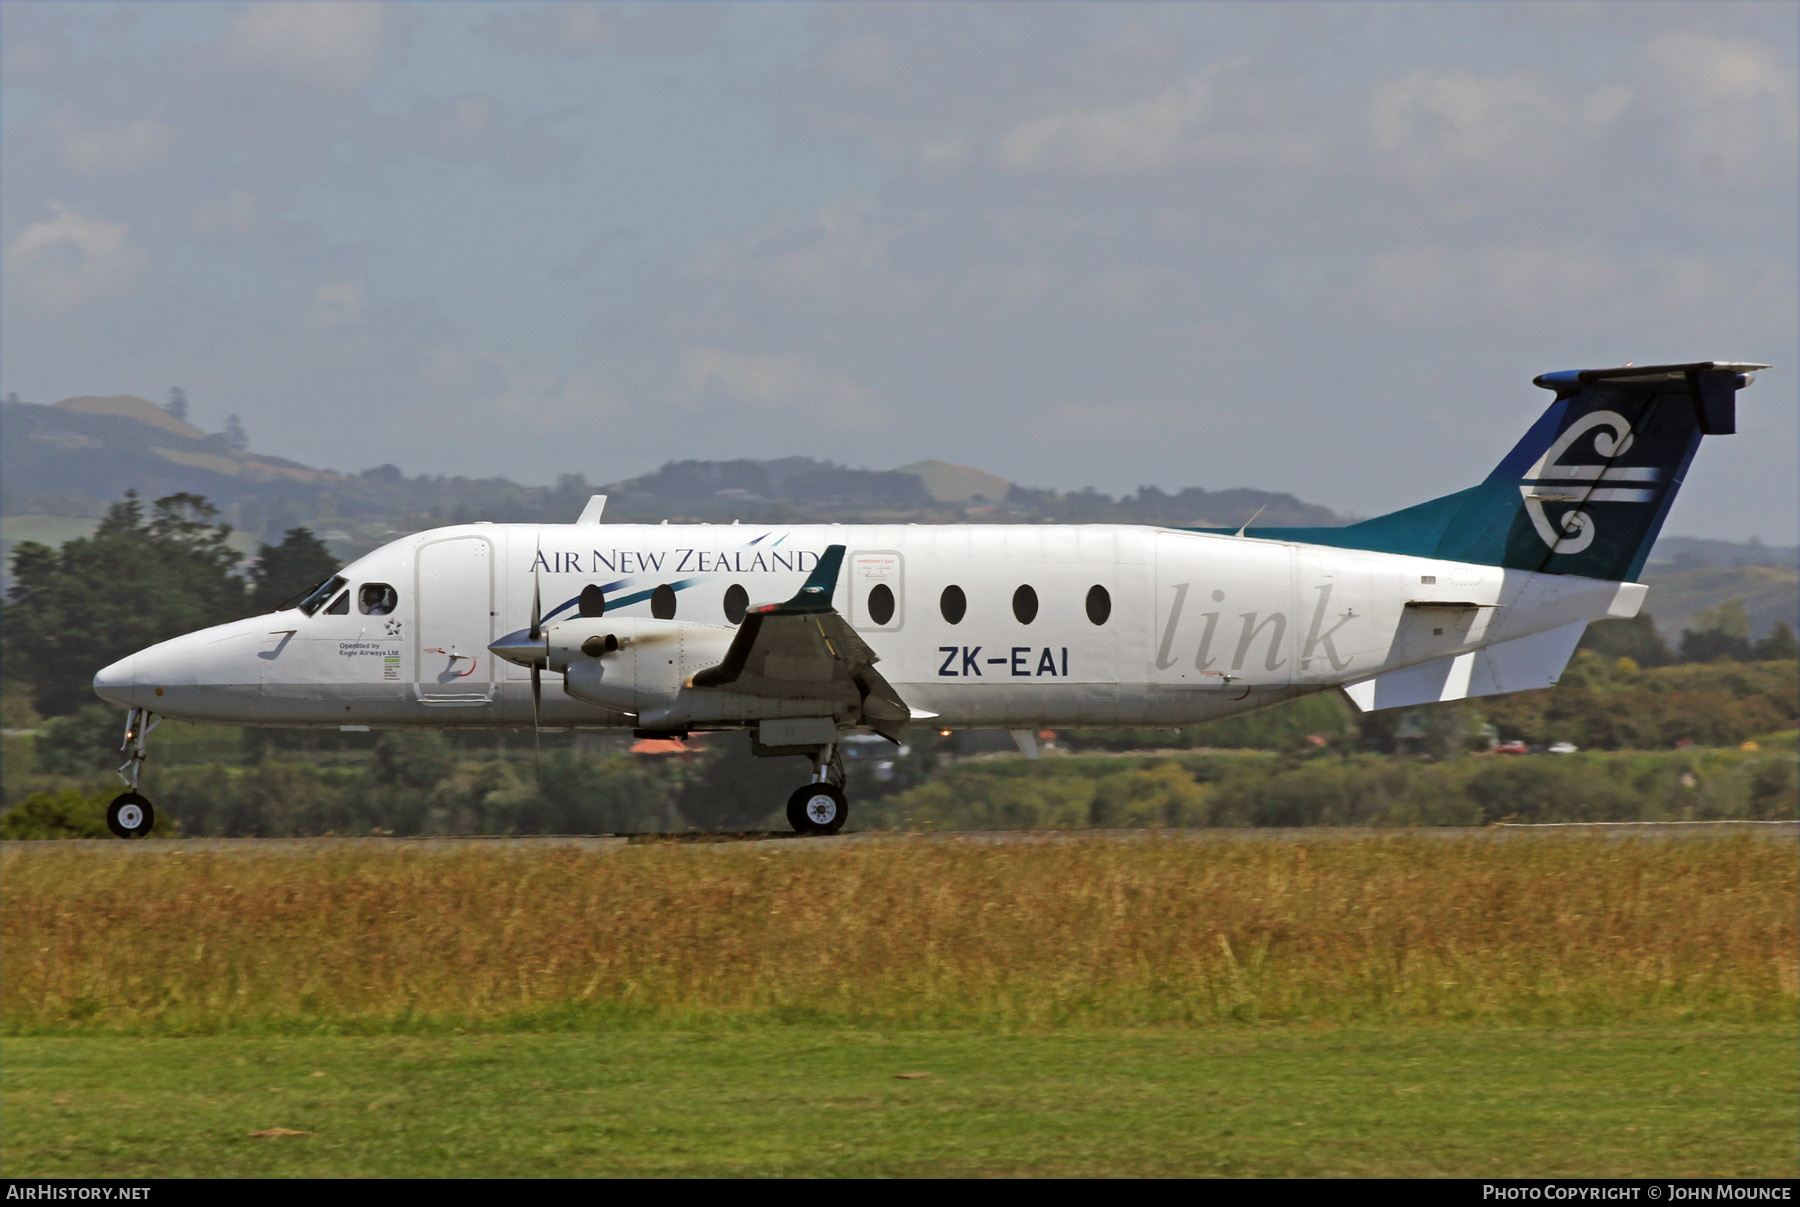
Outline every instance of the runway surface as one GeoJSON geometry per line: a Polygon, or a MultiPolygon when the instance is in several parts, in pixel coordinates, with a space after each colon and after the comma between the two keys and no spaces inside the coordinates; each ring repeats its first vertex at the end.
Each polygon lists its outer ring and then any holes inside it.
{"type": "Polygon", "coordinates": [[[188,852],[217,851],[272,854],[352,847],[427,850],[489,849],[514,850],[563,848],[601,852],[648,844],[718,846],[750,843],[791,850],[824,849],[844,844],[964,843],[989,844],[1172,840],[1221,843],[1349,840],[1379,838],[1425,838],[1449,841],[1537,839],[1572,835],[1662,839],[1740,834],[1791,841],[1800,838],[1800,821],[1710,821],[1694,822],[1577,823],[1475,827],[1376,828],[1370,827],[1027,831],[852,832],[833,836],[803,836],[788,831],[694,832],[588,835],[479,835],[284,838],[205,838],[133,840],[7,840],[3,850],[76,849],[124,854],[177,856],[188,852]]]}

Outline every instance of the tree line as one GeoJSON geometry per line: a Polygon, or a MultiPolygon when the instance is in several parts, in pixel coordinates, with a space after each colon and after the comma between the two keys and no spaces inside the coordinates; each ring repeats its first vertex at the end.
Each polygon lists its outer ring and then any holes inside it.
{"type": "MultiPolygon", "coordinates": [[[[1523,756],[1469,755],[1443,760],[1399,759],[1364,753],[1201,753],[1171,756],[976,759],[882,785],[853,770],[851,828],[869,830],[1091,829],[1164,827],[1465,826],[1500,823],[1773,820],[1800,817],[1800,766],[1790,732],[1763,748],[1523,756]]],[[[381,736],[372,758],[354,766],[276,759],[252,767],[194,766],[158,771],[159,835],[245,837],[666,832],[685,829],[741,831],[781,826],[778,807],[795,778],[758,767],[747,781],[749,751],[730,744],[686,758],[647,758],[616,754],[584,759],[564,750],[546,755],[537,773],[526,759],[458,759],[438,735],[398,731],[381,736]]],[[[114,790],[67,786],[30,793],[0,816],[0,838],[104,837],[103,806],[114,790]]]]}
{"type": "Polygon", "coordinates": [[[1062,829],[1166,827],[1465,826],[1510,822],[1537,823],[1792,819],[1800,815],[1800,769],[1790,737],[1765,749],[1522,756],[1471,755],[1440,761],[1386,758],[1369,754],[1204,754],[1133,759],[991,760],[958,764],[933,781],[872,801],[852,816],[852,826],[875,829],[1062,829]]]}
{"type": "Polygon", "coordinates": [[[91,681],[99,669],[142,648],[196,629],[268,611],[332,574],[338,563],[323,542],[303,526],[290,529],[278,544],[262,543],[248,568],[228,543],[232,529],[204,496],[184,492],[156,499],[147,508],[133,491],[111,506],[93,534],[55,548],[30,540],[15,547],[12,560],[13,581],[0,630],[0,653],[8,680],[23,680],[39,714],[63,717],[95,701],[91,681]]]}

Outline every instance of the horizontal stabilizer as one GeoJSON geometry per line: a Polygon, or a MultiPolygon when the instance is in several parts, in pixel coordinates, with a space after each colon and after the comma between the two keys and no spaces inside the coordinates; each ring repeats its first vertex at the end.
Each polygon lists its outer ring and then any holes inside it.
{"type": "Polygon", "coordinates": [[[1663,365],[1623,366],[1611,368],[1563,371],[1543,374],[1534,379],[1534,384],[1544,388],[1561,390],[1592,382],[1630,382],[1679,381],[1691,375],[1719,372],[1740,376],[1771,367],[1761,363],[1707,361],[1663,365]]]}
{"type": "Polygon", "coordinates": [[[1588,622],[1582,621],[1532,635],[1386,673],[1344,686],[1345,693],[1359,710],[1366,712],[1554,686],[1579,642],[1588,622]]]}

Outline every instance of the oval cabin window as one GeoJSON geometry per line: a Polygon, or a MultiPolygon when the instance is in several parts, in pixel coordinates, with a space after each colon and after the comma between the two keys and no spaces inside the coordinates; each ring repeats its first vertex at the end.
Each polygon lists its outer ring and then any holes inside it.
{"type": "Polygon", "coordinates": [[[965,594],[959,586],[949,585],[943,591],[940,598],[940,611],[945,621],[952,625],[960,624],[966,614],[967,602],[965,594]]]}
{"type": "Polygon", "coordinates": [[[894,617],[896,605],[894,594],[887,584],[879,583],[870,590],[867,602],[867,612],[870,619],[877,626],[887,626],[894,617]]]}
{"type": "Polygon", "coordinates": [[[729,623],[736,625],[741,624],[747,612],[748,598],[746,590],[740,584],[732,584],[725,592],[723,604],[725,616],[729,623]]]}
{"type": "Polygon", "coordinates": [[[674,619],[676,612],[676,595],[673,587],[665,583],[656,587],[651,596],[651,610],[654,618],[664,620],[674,619]]]}
{"type": "Polygon", "coordinates": [[[1087,594],[1085,603],[1087,618],[1096,626],[1102,625],[1109,619],[1111,607],[1110,594],[1104,586],[1096,584],[1092,586],[1087,594]]]}
{"type": "Polygon", "coordinates": [[[605,611],[605,602],[603,589],[598,584],[589,584],[582,589],[579,597],[578,612],[581,617],[595,618],[603,616],[605,611]]]}
{"type": "Polygon", "coordinates": [[[1014,593],[1012,606],[1014,615],[1020,624],[1029,625],[1037,616],[1039,604],[1037,594],[1030,585],[1021,585],[1014,593]]]}

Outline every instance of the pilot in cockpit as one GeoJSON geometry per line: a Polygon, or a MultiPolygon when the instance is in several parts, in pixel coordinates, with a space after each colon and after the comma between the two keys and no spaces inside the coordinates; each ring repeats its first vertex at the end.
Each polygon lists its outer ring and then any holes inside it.
{"type": "Polygon", "coordinates": [[[392,612],[397,604],[397,593],[393,587],[386,584],[370,583],[361,586],[359,598],[360,611],[368,615],[386,615],[392,612]]]}

